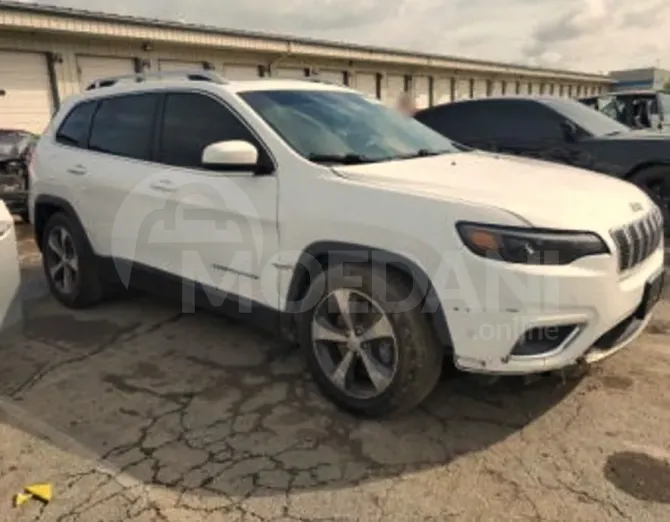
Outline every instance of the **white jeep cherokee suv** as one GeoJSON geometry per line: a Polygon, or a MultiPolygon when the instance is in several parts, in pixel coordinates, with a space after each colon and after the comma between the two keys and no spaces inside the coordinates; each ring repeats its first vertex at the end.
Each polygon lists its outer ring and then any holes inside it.
{"type": "Polygon", "coordinates": [[[464,371],[494,374],[522,374],[549,371],[606,357],[630,342],[643,329],[661,293],[663,268],[662,216],[648,197],[631,184],[598,174],[549,163],[465,150],[424,126],[349,88],[317,82],[274,80],[229,82],[213,73],[184,73],[156,76],[122,77],[102,80],[65,102],[38,143],[31,167],[31,213],[51,292],[66,307],[88,307],[126,286],[180,298],[188,307],[210,306],[246,319],[252,319],[300,344],[320,390],[341,407],[364,415],[381,415],[417,406],[435,386],[446,356],[464,371]]]}

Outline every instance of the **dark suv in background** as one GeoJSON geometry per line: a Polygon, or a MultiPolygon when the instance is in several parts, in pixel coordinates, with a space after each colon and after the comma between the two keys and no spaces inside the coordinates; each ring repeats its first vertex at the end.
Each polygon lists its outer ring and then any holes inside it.
{"type": "Polygon", "coordinates": [[[574,166],[607,174],[630,181],[646,191],[663,211],[667,234],[670,214],[670,137],[657,132],[634,130],[575,100],[546,96],[530,97],[504,97],[459,101],[436,106],[418,112],[415,117],[421,122],[453,140],[469,147],[495,152],[525,156],[574,166]]]}

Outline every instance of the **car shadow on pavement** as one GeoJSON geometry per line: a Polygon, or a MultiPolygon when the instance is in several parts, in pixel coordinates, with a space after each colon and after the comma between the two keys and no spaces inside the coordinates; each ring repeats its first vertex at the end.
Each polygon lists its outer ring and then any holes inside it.
{"type": "MultiPolygon", "coordinates": [[[[300,354],[243,325],[212,314],[183,314],[174,306],[143,297],[105,305],[94,310],[73,312],[45,297],[27,302],[24,336],[0,342],[0,407],[12,405],[4,414],[15,427],[47,440],[62,452],[143,484],[167,487],[184,498],[213,496],[232,503],[235,498],[270,496],[303,490],[335,489],[398,476],[421,469],[446,466],[466,454],[482,451],[521,430],[561,401],[580,381],[576,378],[565,381],[550,376],[530,385],[509,377],[487,387],[462,374],[445,379],[421,408],[401,417],[377,421],[357,419],[336,409],[321,396],[306,372],[300,354]]],[[[81,475],[60,478],[72,485],[81,475]]]]}

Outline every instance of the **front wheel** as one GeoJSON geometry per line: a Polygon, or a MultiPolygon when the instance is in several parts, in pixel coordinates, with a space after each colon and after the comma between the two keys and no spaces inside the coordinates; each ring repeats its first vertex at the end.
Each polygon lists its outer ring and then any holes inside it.
{"type": "Polygon", "coordinates": [[[422,402],[435,387],[440,377],[444,352],[421,310],[421,298],[402,275],[363,264],[335,265],[321,274],[312,283],[303,302],[313,305],[302,312],[299,322],[301,347],[305,351],[309,367],[321,391],[339,407],[358,415],[376,417],[410,410],[422,402]]]}

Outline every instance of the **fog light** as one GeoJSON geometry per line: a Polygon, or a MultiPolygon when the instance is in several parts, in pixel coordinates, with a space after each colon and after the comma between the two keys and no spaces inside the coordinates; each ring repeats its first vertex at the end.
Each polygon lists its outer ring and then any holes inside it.
{"type": "Polygon", "coordinates": [[[582,326],[578,324],[570,324],[568,325],[556,325],[552,326],[536,327],[528,329],[515,344],[510,355],[516,357],[523,357],[544,356],[551,352],[565,348],[578,334],[582,326]]]}

